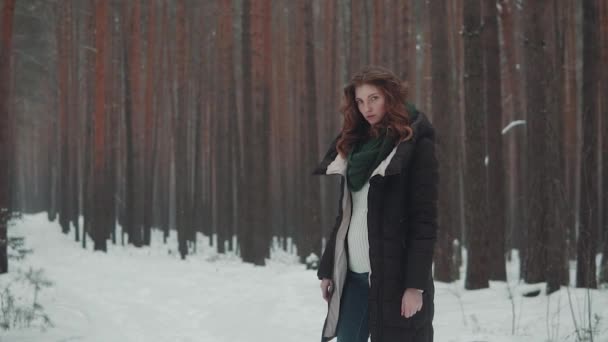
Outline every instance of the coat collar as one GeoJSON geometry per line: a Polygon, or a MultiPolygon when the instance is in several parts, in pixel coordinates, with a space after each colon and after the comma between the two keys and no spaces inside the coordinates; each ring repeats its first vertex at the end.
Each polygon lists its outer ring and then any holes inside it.
{"type": "MultiPolygon", "coordinates": [[[[428,137],[434,140],[434,128],[424,113],[416,111],[411,114],[412,122],[411,127],[414,133],[412,139],[399,141],[389,155],[385,157],[371,174],[370,178],[379,175],[383,177],[400,173],[404,166],[410,158],[416,141],[424,137],[428,137]]],[[[314,175],[328,175],[337,174],[345,176],[347,168],[347,160],[337,152],[336,145],[340,135],[338,135],[331,144],[329,149],[321,162],[313,172],[314,175]]]]}

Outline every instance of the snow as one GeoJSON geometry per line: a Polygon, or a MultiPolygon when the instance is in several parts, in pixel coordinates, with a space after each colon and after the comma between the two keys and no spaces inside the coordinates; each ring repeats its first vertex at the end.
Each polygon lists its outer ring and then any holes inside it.
{"type": "MultiPolygon", "coordinates": [[[[154,231],[152,247],[140,249],[109,244],[108,253],[94,252],[90,240],[86,251],[69,235],[62,234],[58,223],[46,221],[46,214],[27,215],[9,230],[9,236],[25,236],[25,247],[34,250],[24,260],[11,260],[10,273],[0,276],[0,290],[21,270],[42,268],[54,285],[39,292],[39,300],[55,326],[43,331],[37,327],[0,331],[0,342],[50,341],[97,342],[125,341],[129,342],[270,341],[319,341],[326,310],[315,272],[298,263],[294,256],[274,250],[267,266],[261,267],[244,263],[234,254],[220,255],[208,246],[207,239],[201,235],[197,253],[182,261],[176,251],[175,235],[171,235],[166,246],[162,242],[162,233],[154,231]]],[[[606,289],[596,290],[565,288],[549,296],[523,297],[522,293],[531,289],[544,289],[545,284],[523,284],[515,280],[508,283],[491,281],[489,289],[466,291],[461,280],[451,284],[436,282],[435,313],[435,341],[460,342],[482,341],[511,342],[576,341],[568,295],[572,297],[574,316],[580,326],[586,316],[585,303],[589,294],[593,314],[598,314],[599,322],[594,342],[608,341],[608,294],[606,289]],[[515,312],[515,334],[511,333],[513,316],[512,304],[515,312]]],[[[508,265],[509,280],[518,278],[518,260],[516,252],[508,265]]]]}
{"type": "Polygon", "coordinates": [[[527,121],[523,120],[516,120],[511,122],[506,126],[504,127],[502,131],[502,135],[504,135],[514,127],[518,126],[519,125],[525,125],[527,121]]]}

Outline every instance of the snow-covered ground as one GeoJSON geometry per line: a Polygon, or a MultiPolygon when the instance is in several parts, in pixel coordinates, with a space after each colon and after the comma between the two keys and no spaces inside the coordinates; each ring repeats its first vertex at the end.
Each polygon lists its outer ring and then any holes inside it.
{"type": "MultiPolygon", "coordinates": [[[[30,248],[34,251],[21,261],[11,261],[9,274],[0,276],[0,292],[19,270],[42,269],[54,285],[41,291],[38,299],[55,326],[43,331],[37,327],[0,331],[0,342],[44,341],[55,342],[196,342],[284,341],[289,342],[319,341],[326,308],[314,271],[296,263],[288,255],[275,253],[266,268],[243,263],[233,255],[217,255],[203,239],[199,244],[198,252],[182,261],[175,252],[175,237],[171,236],[167,245],[162,244],[161,232],[155,232],[153,246],[141,249],[109,245],[108,253],[94,252],[90,242],[88,250],[83,250],[80,243],[74,241],[73,233],[63,235],[57,222],[48,222],[45,214],[25,216],[9,229],[9,236],[25,236],[25,248],[30,248]]],[[[512,342],[576,341],[573,316],[579,325],[585,325],[588,315],[585,304],[590,300],[592,321],[599,318],[594,342],[608,341],[608,290],[563,289],[549,296],[523,297],[521,293],[532,288],[543,288],[545,284],[527,285],[515,282],[492,282],[489,289],[465,292],[462,281],[452,284],[436,282],[435,341],[471,342],[475,341],[512,342]],[[512,335],[513,317],[515,317],[515,333],[512,335]],[[509,293],[514,293],[513,302],[509,298],[509,293]],[[568,293],[573,300],[571,309],[568,293]]],[[[509,279],[518,279],[517,259],[508,265],[509,279]]]]}

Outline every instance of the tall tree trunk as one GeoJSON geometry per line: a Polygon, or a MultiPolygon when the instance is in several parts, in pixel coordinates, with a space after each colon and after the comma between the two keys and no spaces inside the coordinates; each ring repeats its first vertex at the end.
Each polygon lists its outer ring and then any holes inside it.
{"type": "Polygon", "coordinates": [[[187,244],[187,180],[187,138],[187,116],[186,87],[186,23],[185,0],[178,0],[176,14],[176,44],[177,42],[176,57],[177,76],[176,83],[177,87],[176,98],[177,109],[173,114],[173,127],[175,167],[176,215],[176,225],[178,241],[178,248],[181,258],[185,259],[188,253],[187,244]]]}
{"type": "Polygon", "coordinates": [[[95,64],[95,115],[94,170],[93,211],[91,232],[94,243],[94,249],[99,250],[106,251],[107,227],[105,226],[104,213],[107,204],[106,187],[107,171],[106,167],[105,144],[106,88],[106,41],[107,19],[107,9],[108,3],[104,0],[96,0],[95,5],[95,45],[96,49],[95,64]]]}
{"type": "MultiPolygon", "coordinates": [[[[81,143],[82,129],[81,125],[82,119],[82,111],[81,104],[86,102],[80,97],[84,93],[81,89],[81,79],[84,79],[84,72],[81,72],[82,59],[81,57],[80,40],[82,36],[83,27],[86,22],[81,16],[74,16],[74,25],[71,26],[73,41],[71,48],[72,59],[71,68],[72,76],[70,84],[71,95],[70,114],[71,133],[68,140],[69,148],[69,152],[71,162],[69,168],[69,184],[70,192],[68,196],[70,202],[69,207],[69,217],[74,227],[74,238],[76,242],[80,241],[80,226],[79,222],[80,210],[80,203],[79,198],[82,178],[80,170],[80,166],[81,154],[78,152],[82,145],[81,143]]],[[[82,7],[77,5],[75,8],[79,11],[82,7]]]]}
{"type": "MultiPolygon", "coordinates": [[[[209,237],[210,244],[212,243],[213,229],[212,221],[211,182],[213,181],[211,177],[211,138],[212,134],[211,119],[212,112],[211,111],[210,101],[201,102],[200,123],[199,121],[200,129],[197,130],[200,135],[201,145],[196,147],[201,148],[200,155],[202,165],[200,165],[201,179],[200,178],[201,186],[195,188],[200,191],[200,200],[199,211],[202,218],[201,222],[203,225],[202,232],[209,237]]],[[[200,94],[209,94],[216,87],[211,87],[205,76],[210,77],[214,75],[211,73],[212,67],[211,51],[205,47],[210,44],[210,40],[212,36],[211,24],[209,24],[205,30],[205,39],[201,45],[201,54],[203,57],[203,64],[201,68],[200,84],[199,88],[200,94]]],[[[203,16],[202,20],[206,23],[211,22],[210,17],[215,17],[215,13],[209,10],[210,6],[214,6],[214,3],[206,3],[202,10],[203,16]]],[[[236,134],[239,140],[239,151],[235,155],[239,156],[239,163],[241,160],[242,152],[242,127],[236,134]]],[[[240,193],[244,189],[237,187],[239,193],[237,207],[242,208],[243,197],[240,193]]],[[[243,214],[237,215],[237,227],[244,227],[243,214]]],[[[239,169],[243,170],[243,164],[238,164],[239,169]]],[[[195,165],[199,165],[198,161],[195,165]]]]}
{"type": "MultiPolygon", "coordinates": [[[[603,215],[601,229],[603,236],[602,258],[600,266],[600,283],[608,283],[608,96],[602,96],[600,106],[600,114],[602,125],[601,133],[602,143],[602,178],[602,191],[601,195],[602,201],[602,210],[603,215]]],[[[601,41],[600,46],[602,46],[601,55],[601,60],[604,61],[608,60],[608,4],[605,2],[600,2],[600,13],[601,41]]],[[[601,71],[601,89],[600,94],[606,94],[608,91],[608,68],[602,66],[601,71]]]]}
{"type": "Polygon", "coordinates": [[[143,201],[143,235],[142,244],[149,246],[151,241],[151,229],[153,214],[152,210],[153,206],[154,171],[155,157],[155,129],[153,125],[154,119],[156,115],[154,103],[155,96],[157,68],[156,28],[157,24],[156,19],[156,1],[150,1],[148,4],[148,18],[146,64],[145,107],[144,146],[145,155],[143,157],[144,166],[143,171],[144,194],[143,201]]]}
{"type": "Polygon", "coordinates": [[[545,25],[547,34],[546,64],[551,67],[547,75],[549,78],[548,85],[545,89],[547,96],[547,117],[544,121],[546,156],[547,161],[544,173],[544,188],[546,192],[544,196],[545,216],[543,220],[546,226],[547,236],[547,266],[546,273],[548,294],[559,290],[561,285],[569,285],[569,270],[566,239],[567,214],[570,210],[570,202],[566,200],[566,188],[564,130],[563,113],[565,93],[564,81],[565,77],[565,60],[566,9],[554,2],[549,5],[548,18],[545,25]]]}
{"type": "Polygon", "coordinates": [[[213,118],[214,128],[212,133],[213,141],[224,138],[223,143],[214,145],[214,162],[212,167],[216,170],[214,183],[219,190],[215,193],[217,200],[216,212],[218,252],[223,254],[226,250],[225,245],[230,240],[234,229],[233,220],[234,215],[233,180],[236,175],[231,163],[232,147],[232,139],[227,137],[233,136],[230,126],[236,111],[234,106],[235,102],[234,89],[232,47],[232,5],[230,1],[223,0],[219,3],[218,28],[219,34],[217,40],[218,45],[217,56],[219,67],[217,74],[219,87],[217,110],[218,115],[213,118]]]}
{"type": "Polygon", "coordinates": [[[581,200],[579,214],[579,232],[577,248],[577,258],[576,287],[597,288],[595,259],[596,255],[599,225],[598,180],[597,168],[598,162],[597,158],[598,140],[598,102],[599,96],[598,89],[600,65],[598,62],[600,57],[598,39],[599,27],[598,23],[599,1],[593,0],[583,1],[583,62],[582,85],[582,125],[583,131],[581,157],[581,200]]]}
{"type": "Polygon", "coordinates": [[[484,54],[481,37],[481,2],[477,0],[465,0],[463,11],[464,60],[465,122],[466,127],[465,140],[466,157],[465,166],[465,219],[468,230],[466,235],[468,251],[467,256],[467,273],[465,283],[465,289],[489,288],[489,262],[488,258],[486,226],[488,222],[487,183],[487,172],[485,163],[486,153],[486,118],[483,109],[484,99],[482,90],[484,82],[483,77],[483,67],[481,63],[484,54]]]}
{"type": "Polygon", "coordinates": [[[10,178],[9,170],[6,166],[11,162],[12,148],[13,145],[9,138],[11,136],[9,124],[9,93],[11,76],[10,75],[11,70],[10,65],[12,52],[13,20],[15,5],[15,0],[3,0],[3,5],[0,14],[1,21],[0,22],[0,165],[4,165],[0,169],[0,274],[8,273],[7,240],[7,223],[10,216],[10,194],[9,190],[10,178]]]}
{"type": "Polygon", "coordinates": [[[528,142],[526,150],[527,165],[526,180],[526,188],[528,192],[526,206],[526,249],[522,272],[524,281],[531,283],[546,281],[547,253],[547,227],[544,221],[546,208],[543,202],[548,189],[544,188],[544,165],[547,161],[546,150],[546,134],[544,123],[547,119],[548,111],[545,89],[548,85],[548,57],[544,50],[546,36],[544,26],[547,22],[546,18],[547,2],[529,2],[524,12],[526,14],[524,31],[526,88],[528,117],[526,125],[528,142]]]}
{"type": "Polygon", "coordinates": [[[574,260],[576,255],[576,225],[577,217],[576,213],[578,196],[580,187],[578,169],[580,171],[578,158],[579,140],[578,120],[580,119],[579,110],[579,105],[577,71],[577,66],[579,58],[577,51],[577,31],[576,16],[578,5],[578,0],[567,0],[564,7],[566,18],[564,26],[566,38],[565,49],[565,62],[566,66],[564,84],[564,119],[565,169],[566,202],[571,204],[565,214],[567,245],[567,253],[569,260],[574,260]]]}
{"type": "Polygon", "coordinates": [[[139,183],[135,177],[139,169],[139,162],[137,124],[137,115],[140,109],[139,103],[140,85],[139,70],[140,66],[139,21],[140,14],[139,7],[139,1],[133,1],[133,10],[130,10],[131,3],[126,1],[123,5],[123,16],[124,32],[128,34],[128,38],[123,39],[124,66],[123,75],[124,79],[125,103],[124,115],[125,125],[126,151],[125,209],[125,220],[123,229],[128,235],[128,242],[136,247],[141,247],[144,243],[140,224],[138,187],[139,183]]]}
{"type": "MultiPolygon", "coordinates": [[[[118,85],[122,80],[118,77],[120,68],[118,55],[122,52],[122,48],[116,44],[121,31],[118,25],[113,24],[108,27],[109,32],[107,40],[108,59],[107,68],[107,72],[109,76],[106,81],[106,86],[108,90],[108,103],[106,107],[106,114],[107,122],[105,136],[106,148],[106,171],[104,192],[105,196],[105,206],[104,225],[113,244],[115,245],[117,241],[116,227],[117,179],[118,140],[117,138],[120,133],[117,128],[119,119],[118,114],[118,105],[116,100],[120,92],[118,85]]],[[[108,16],[112,24],[119,20],[119,15],[117,6],[110,6],[110,12],[108,16]]]]}
{"type": "MultiPolygon", "coordinates": [[[[94,156],[92,152],[94,147],[93,136],[93,115],[85,115],[84,126],[84,150],[83,202],[83,211],[84,221],[82,237],[82,247],[86,249],[87,243],[87,233],[92,235],[92,227],[94,218],[93,199],[94,186],[93,183],[93,168],[94,156]]],[[[92,53],[87,53],[85,58],[86,88],[86,94],[85,113],[94,113],[95,109],[96,73],[96,54],[92,53]]],[[[92,42],[95,41],[96,26],[95,13],[96,4],[94,0],[87,2],[86,27],[86,39],[92,42]]]]}
{"type": "Polygon", "coordinates": [[[453,243],[454,265],[452,269],[452,275],[453,279],[460,279],[460,268],[462,265],[462,250],[465,232],[464,211],[464,144],[464,90],[463,41],[460,31],[463,21],[463,7],[462,0],[453,0],[450,5],[450,10],[448,15],[450,20],[450,39],[452,54],[452,78],[451,107],[451,111],[455,112],[453,126],[455,146],[454,156],[456,185],[457,190],[452,193],[454,203],[458,203],[456,219],[451,226],[452,236],[457,239],[453,243]]]}
{"type": "MultiPolygon", "coordinates": [[[[458,210],[458,205],[451,193],[457,190],[456,174],[452,171],[456,169],[454,149],[456,145],[454,130],[450,129],[453,123],[456,112],[450,108],[450,98],[446,96],[439,96],[434,99],[433,113],[434,123],[438,131],[443,132],[438,138],[437,149],[440,168],[442,196],[439,197],[438,205],[440,214],[439,225],[438,247],[434,258],[435,264],[435,279],[445,282],[453,281],[453,259],[454,255],[452,248],[454,239],[451,228],[458,210]]],[[[452,94],[451,82],[449,50],[447,35],[448,31],[445,24],[447,20],[447,4],[442,1],[435,1],[430,3],[430,10],[433,14],[431,25],[432,90],[433,94],[452,94]]]]}
{"type": "MultiPolygon", "coordinates": [[[[299,173],[296,167],[298,159],[296,158],[298,154],[297,149],[300,146],[296,143],[300,138],[300,130],[298,124],[300,119],[297,108],[301,100],[297,96],[300,84],[296,81],[293,87],[289,87],[288,106],[287,113],[294,113],[291,117],[288,123],[287,133],[290,139],[285,156],[285,163],[294,170],[286,175],[287,181],[287,190],[291,193],[297,192],[300,188],[299,177],[299,173]]],[[[288,222],[288,236],[294,237],[297,243],[300,222],[303,212],[296,209],[301,207],[302,200],[301,196],[288,196],[286,214],[288,222]]],[[[286,64],[287,70],[293,73],[299,80],[299,74],[298,61],[296,57],[298,54],[298,45],[299,27],[295,25],[289,25],[287,31],[288,38],[287,39],[288,48],[286,64]]],[[[288,9],[287,21],[295,24],[298,17],[299,19],[295,2],[288,2],[288,9]]],[[[285,244],[285,248],[291,253],[294,244],[289,245],[285,244]]],[[[353,11],[357,5],[353,4],[353,11]]]]}
{"type": "Polygon", "coordinates": [[[551,293],[559,289],[560,285],[567,284],[567,264],[564,253],[565,243],[565,224],[562,216],[565,211],[564,201],[560,201],[564,196],[564,167],[562,110],[564,63],[563,12],[551,2],[530,3],[530,7],[526,8],[525,49],[525,67],[528,116],[526,125],[528,138],[527,157],[527,188],[529,192],[527,205],[527,247],[523,271],[524,279],[528,282],[538,282],[547,281],[547,293],[551,293]]]}
{"type": "MultiPolygon", "coordinates": [[[[515,5],[511,0],[499,0],[500,10],[499,15],[501,50],[503,56],[501,65],[502,75],[502,102],[503,122],[508,124],[513,121],[522,119],[523,112],[521,108],[521,103],[518,91],[519,80],[514,48],[515,38],[515,22],[513,13],[515,5]]],[[[507,144],[506,150],[507,154],[505,158],[507,174],[506,176],[507,210],[505,230],[507,229],[505,242],[509,249],[519,247],[514,238],[514,230],[520,226],[523,208],[520,201],[517,197],[519,180],[522,176],[519,171],[520,152],[517,148],[517,144],[525,132],[523,126],[505,133],[502,143],[507,144]]]]}
{"type": "Polygon", "coordinates": [[[303,137],[300,154],[303,158],[301,167],[303,207],[303,220],[300,227],[298,243],[298,253],[302,262],[312,253],[320,255],[321,250],[320,205],[320,179],[311,175],[310,169],[318,162],[319,147],[317,132],[317,116],[313,114],[316,107],[316,100],[313,94],[316,87],[315,73],[313,32],[311,23],[313,18],[312,4],[303,1],[296,15],[300,15],[302,19],[302,27],[305,31],[300,41],[299,54],[303,59],[301,66],[303,73],[302,84],[300,89],[300,112],[302,121],[301,126],[303,137]]]}
{"type": "Polygon", "coordinates": [[[60,16],[57,32],[58,58],[58,90],[59,138],[59,157],[60,161],[59,184],[59,222],[63,233],[67,234],[69,230],[70,214],[68,204],[70,191],[69,190],[69,165],[68,142],[69,131],[68,112],[72,109],[69,105],[70,99],[70,71],[73,69],[71,57],[72,43],[72,4],[68,2],[62,2],[58,4],[60,16]]]}
{"type": "Polygon", "coordinates": [[[501,100],[502,94],[500,72],[500,51],[499,47],[497,5],[496,0],[483,0],[483,22],[482,41],[484,52],[484,73],[485,111],[487,118],[487,154],[488,162],[487,167],[488,186],[487,201],[489,208],[486,234],[489,238],[488,254],[490,279],[506,281],[506,262],[505,257],[506,249],[505,244],[506,224],[505,207],[506,209],[505,176],[503,153],[502,126],[502,105],[501,100]]]}
{"type": "MultiPolygon", "coordinates": [[[[512,247],[518,248],[520,263],[520,274],[525,274],[526,246],[526,212],[525,203],[527,196],[527,189],[525,185],[526,173],[526,153],[522,153],[527,148],[527,139],[525,125],[520,128],[514,128],[507,134],[511,136],[510,154],[512,164],[511,191],[512,199],[510,239],[512,247]]],[[[501,19],[505,19],[505,42],[506,62],[510,70],[509,74],[511,79],[511,90],[515,115],[510,119],[514,120],[527,120],[527,115],[525,79],[523,75],[523,57],[524,44],[522,44],[523,31],[524,11],[519,10],[516,1],[500,2],[503,12],[501,19]]]]}
{"type": "Polygon", "coordinates": [[[244,57],[249,55],[251,59],[244,66],[250,68],[244,78],[244,92],[251,92],[251,96],[247,96],[248,102],[244,102],[245,108],[250,108],[251,114],[244,128],[251,130],[249,148],[245,153],[245,168],[247,175],[247,191],[248,204],[245,210],[246,216],[249,220],[249,226],[241,236],[241,254],[243,261],[261,265],[265,265],[265,258],[269,257],[270,235],[270,223],[268,219],[269,160],[269,143],[270,125],[268,121],[270,108],[269,94],[270,88],[271,43],[270,38],[270,1],[266,0],[257,1],[245,0],[244,5],[244,26],[243,37],[247,44],[243,51],[244,57]]]}

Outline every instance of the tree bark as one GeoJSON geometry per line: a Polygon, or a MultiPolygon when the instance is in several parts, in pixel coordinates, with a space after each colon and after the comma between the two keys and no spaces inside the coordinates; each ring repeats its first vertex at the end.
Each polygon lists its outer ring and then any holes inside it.
{"type": "Polygon", "coordinates": [[[12,51],[13,23],[15,4],[15,0],[4,0],[0,16],[2,19],[0,22],[0,165],[4,165],[0,169],[0,274],[8,273],[7,240],[7,225],[10,215],[10,198],[9,185],[11,181],[8,167],[4,167],[11,161],[12,149],[13,145],[9,138],[11,136],[9,124],[9,94],[10,84],[9,82],[12,78],[10,74],[11,69],[10,67],[12,51]]]}
{"type": "Polygon", "coordinates": [[[547,253],[547,226],[544,221],[546,208],[543,202],[548,189],[544,187],[544,165],[547,161],[545,153],[547,149],[545,139],[547,138],[544,123],[548,116],[547,100],[545,90],[548,76],[547,57],[544,51],[546,35],[543,26],[546,22],[547,2],[530,2],[524,12],[525,14],[524,42],[527,108],[528,115],[526,125],[528,143],[526,149],[527,168],[526,175],[526,187],[528,194],[525,207],[526,211],[526,234],[525,238],[526,248],[522,270],[523,278],[526,282],[531,283],[546,281],[547,253]]]}
{"type": "Polygon", "coordinates": [[[156,19],[157,3],[155,0],[148,2],[148,17],[146,63],[146,80],[144,100],[145,105],[144,140],[144,148],[145,154],[143,158],[144,167],[143,172],[144,193],[142,206],[143,222],[143,231],[142,244],[149,246],[151,241],[151,229],[153,214],[152,210],[153,208],[154,198],[153,194],[155,170],[154,166],[157,152],[155,148],[156,145],[155,126],[153,125],[156,114],[154,103],[156,92],[157,82],[157,59],[158,53],[156,45],[157,36],[156,31],[157,24],[156,19]]]}
{"type": "Polygon", "coordinates": [[[186,152],[187,144],[187,129],[186,74],[186,21],[185,0],[178,0],[176,14],[176,58],[177,76],[176,83],[177,87],[176,98],[177,109],[173,114],[173,121],[172,125],[173,129],[175,168],[175,193],[176,199],[175,208],[176,226],[178,241],[178,248],[181,258],[185,259],[188,253],[187,242],[187,229],[187,159],[186,152]]]}
{"type": "Polygon", "coordinates": [[[569,285],[569,271],[567,247],[567,219],[572,203],[566,200],[566,187],[564,130],[564,101],[566,97],[564,84],[565,77],[566,17],[567,9],[553,1],[549,6],[545,28],[547,35],[546,63],[550,68],[546,77],[549,77],[548,85],[546,89],[548,114],[544,124],[546,150],[545,154],[547,161],[544,165],[544,188],[546,192],[544,196],[545,216],[543,220],[546,224],[547,238],[547,266],[546,270],[547,286],[547,295],[560,289],[560,285],[569,285]]]}
{"type": "Polygon", "coordinates": [[[270,1],[266,0],[255,1],[245,0],[244,5],[244,17],[243,38],[247,43],[243,51],[244,58],[252,58],[243,66],[250,68],[244,78],[244,93],[250,92],[252,96],[247,96],[243,106],[251,111],[250,117],[246,122],[244,128],[251,131],[249,142],[250,149],[245,152],[245,167],[247,180],[242,180],[241,184],[247,184],[246,194],[248,201],[245,211],[249,221],[249,225],[239,239],[241,247],[241,254],[243,261],[261,265],[265,265],[265,259],[269,257],[270,235],[268,206],[269,202],[268,194],[269,184],[269,145],[270,125],[268,121],[270,106],[269,96],[270,82],[271,45],[270,38],[270,1]]]}
{"type": "Polygon", "coordinates": [[[485,163],[487,138],[486,129],[486,118],[483,109],[484,99],[482,89],[484,83],[482,63],[484,54],[481,37],[481,2],[477,0],[465,0],[463,12],[464,60],[465,120],[466,129],[465,138],[466,159],[465,164],[465,219],[468,230],[466,235],[468,251],[467,256],[467,271],[465,283],[465,289],[489,288],[489,262],[488,258],[486,226],[488,222],[487,183],[487,172],[485,163]]]}
{"type": "MultiPolygon", "coordinates": [[[[454,150],[456,146],[454,130],[451,128],[456,112],[450,109],[450,98],[446,96],[439,96],[434,99],[433,113],[434,123],[437,131],[442,132],[437,138],[437,152],[440,168],[438,173],[442,174],[440,188],[443,189],[438,201],[438,206],[440,214],[439,223],[438,246],[434,257],[435,265],[434,278],[439,281],[450,282],[454,280],[453,243],[454,239],[451,228],[458,210],[458,205],[454,201],[453,192],[457,191],[456,174],[452,171],[456,169],[454,150]]],[[[430,3],[430,10],[433,14],[431,23],[432,93],[437,94],[452,94],[452,89],[448,40],[447,38],[448,30],[445,24],[447,20],[447,4],[442,1],[435,1],[430,3]]]]}
{"type": "Polygon", "coordinates": [[[500,71],[500,50],[499,46],[497,5],[496,0],[483,0],[483,28],[482,37],[484,52],[484,73],[485,111],[487,118],[487,129],[488,139],[487,156],[488,160],[487,169],[488,181],[487,198],[489,219],[487,223],[488,246],[490,279],[495,280],[506,281],[506,262],[505,258],[506,248],[505,244],[506,224],[505,210],[506,206],[505,179],[505,166],[503,158],[502,111],[501,99],[502,95],[500,71]]]}
{"type": "MultiPolygon", "coordinates": [[[[608,283],[608,96],[602,96],[600,104],[600,115],[602,124],[601,128],[602,152],[602,191],[601,195],[602,201],[602,221],[601,230],[603,234],[602,257],[600,269],[600,274],[599,283],[608,283]]],[[[601,60],[604,61],[608,60],[608,4],[605,2],[600,2],[600,31],[601,37],[600,46],[602,46],[601,55],[601,60]]],[[[608,68],[602,66],[601,71],[601,89],[600,94],[606,94],[608,91],[608,68]]]]}
{"type": "Polygon", "coordinates": [[[107,20],[107,2],[104,0],[96,0],[95,5],[95,45],[96,49],[95,64],[95,101],[94,128],[95,132],[94,149],[94,167],[93,172],[95,176],[93,180],[94,184],[93,197],[93,218],[91,228],[91,233],[94,243],[94,250],[107,251],[106,240],[108,236],[104,218],[104,211],[107,205],[106,186],[107,171],[106,164],[105,139],[106,95],[106,42],[107,20]]]}
{"type": "Polygon", "coordinates": [[[59,2],[58,9],[60,16],[57,32],[58,58],[58,90],[59,138],[59,157],[60,163],[58,196],[59,200],[59,222],[63,233],[67,234],[69,231],[70,216],[68,204],[70,192],[69,189],[69,166],[68,143],[69,130],[68,111],[72,108],[69,106],[70,98],[70,72],[72,68],[71,52],[72,48],[72,5],[68,2],[59,2]]]}
{"type": "Polygon", "coordinates": [[[582,84],[582,125],[583,131],[581,157],[581,200],[579,214],[579,232],[577,248],[577,262],[576,287],[597,288],[596,271],[595,262],[599,227],[598,178],[597,170],[598,162],[597,158],[598,140],[598,89],[600,65],[598,62],[600,57],[598,39],[599,26],[598,21],[599,1],[593,0],[583,1],[583,61],[582,84]]]}

